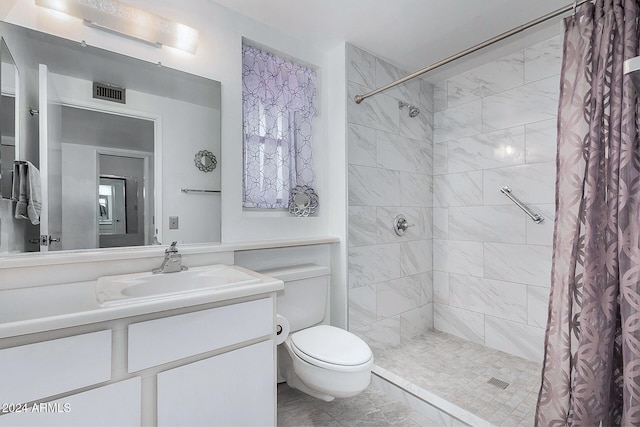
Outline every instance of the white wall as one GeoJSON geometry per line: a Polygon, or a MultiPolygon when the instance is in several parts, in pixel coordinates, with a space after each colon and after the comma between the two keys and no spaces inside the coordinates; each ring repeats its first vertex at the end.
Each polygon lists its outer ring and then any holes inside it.
{"type": "MultiPolygon", "coordinates": [[[[323,211],[329,215],[331,233],[340,237],[342,243],[347,241],[347,222],[346,218],[347,190],[346,104],[343,97],[346,92],[346,44],[342,43],[329,53],[329,64],[325,82],[329,90],[326,105],[331,105],[325,125],[328,140],[326,145],[329,152],[332,172],[328,177],[327,184],[332,190],[326,194],[324,203],[333,208],[323,211]]],[[[347,305],[348,292],[347,287],[348,267],[346,262],[347,258],[347,244],[334,244],[331,253],[331,264],[332,284],[330,292],[331,324],[347,329],[348,310],[347,305]]]]}

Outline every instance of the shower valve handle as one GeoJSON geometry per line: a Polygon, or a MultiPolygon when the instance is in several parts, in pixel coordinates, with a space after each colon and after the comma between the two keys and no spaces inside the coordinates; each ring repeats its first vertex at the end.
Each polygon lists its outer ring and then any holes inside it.
{"type": "Polygon", "coordinates": [[[400,236],[404,235],[409,227],[412,227],[416,225],[414,224],[409,224],[404,215],[400,214],[395,217],[394,222],[394,230],[397,235],[400,236]]]}

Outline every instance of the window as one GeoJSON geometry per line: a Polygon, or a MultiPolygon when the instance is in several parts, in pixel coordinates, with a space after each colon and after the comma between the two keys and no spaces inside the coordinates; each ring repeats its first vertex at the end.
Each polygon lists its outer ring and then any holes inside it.
{"type": "Polygon", "coordinates": [[[313,186],[312,147],[312,121],[316,114],[314,105],[316,93],[316,73],[312,70],[251,46],[243,45],[243,136],[244,142],[243,207],[275,209],[280,208],[288,208],[289,190],[298,185],[313,186]]]}

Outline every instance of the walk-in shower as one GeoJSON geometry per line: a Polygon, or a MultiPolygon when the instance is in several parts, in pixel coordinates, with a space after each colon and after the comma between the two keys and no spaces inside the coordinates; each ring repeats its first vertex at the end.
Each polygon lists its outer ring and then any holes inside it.
{"type": "MultiPolygon", "coordinates": [[[[534,425],[548,308],[555,200],[555,155],[559,86],[563,44],[561,33],[542,40],[542,34],[533,41],[523,39],[520,49],[504,49],[476,66],[463,67],[462,75],[448,69],[429,79],[401,79],[393,83],[404,86],[348,112],[349,176],[349,330],[364,338],[376,356],[375,384],[404,400],[417,395],[416,407],[431,404],[445,425],[453,422],[474,425],[534,425]],[[415,226],[399,237],[389,225],[400,212],[415,226]],[[520,207],[499,190],[506,185],[518,196],[520,207]],[[522,213],[523,206],[534,218],[531,222],[522,213]],[[537,222],[535,213],[548,219],[537,222]]],[[[376,85],[378,68],[398,76],[405,72],[363,50],[348,45],[347,62],[351,68],[348,94],[356,103],[394,85],[359,96],[353,94],[376,85]]],[[[564,7],[563,13],[570,14],[573,7],[564,7]]]]}

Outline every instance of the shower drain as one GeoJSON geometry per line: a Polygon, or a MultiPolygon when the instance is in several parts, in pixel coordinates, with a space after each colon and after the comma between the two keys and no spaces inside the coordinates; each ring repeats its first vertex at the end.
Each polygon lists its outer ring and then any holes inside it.
{"type": "Polygon", "coordinates": [[[488,380],[488,384],[490,384],[502,389],[506,389],[510,384],[510,383],[503,381],[494,377],[490,377],[492,378],[488,380]]]}

